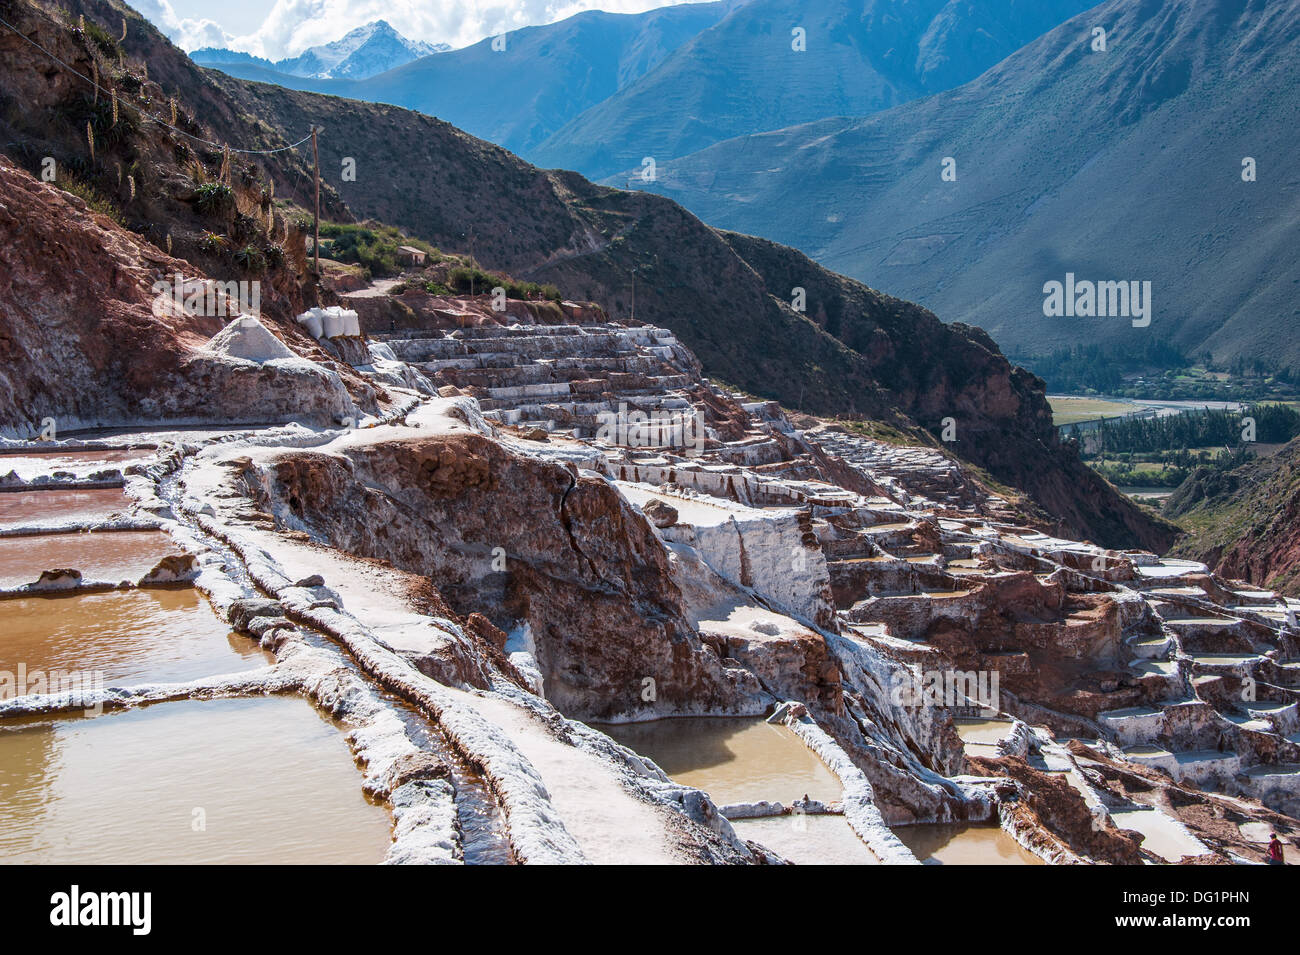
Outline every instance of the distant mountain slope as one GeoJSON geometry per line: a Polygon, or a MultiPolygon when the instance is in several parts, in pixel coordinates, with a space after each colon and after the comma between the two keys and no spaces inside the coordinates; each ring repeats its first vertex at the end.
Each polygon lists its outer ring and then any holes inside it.
{"type": "Polygon", "coordinates": [[[1052,31],[966,86],[860,120],[832,119],[727,142],[659,167],[659,182],[649,187],[675,198],[713,225],[761,234],[801,248],[828,267],[876,283],[938,312],[985,328],[1013,355],[1027,357],[1073,342],[1136,342],[1153,335],[1196,355],[1209,350],[1218,360],[1261,357],[1300,367],[1300,230],[1300,194],[1293,159],[1300,142],[1300,87],[1293,72],[1300,57],[1300,1],[1291,0],[1113,0],[1052,31]],[[1138,330],[1123,318],[1046,318],[1043,283],[1063,280],[1069,271],[1082,280],[1151,280],[1154,309],[1150,327],[1138,330]],[[1092,26],[1108,29],[1108,52],[1090,51],[1092,26]],[[956,159],[957,181],[941,181],[943,157],[956,159]],[[1257,163],[1258,182],[1243,182],[1243,158],[1257,163]]]}
{"type": "Polygon", "coordinates": [[[438,117],[483,138],[520,153],[530,149],[584,109],[607,98],[654,67],[674,49],[723,17],[732,4],[726,2],[683,4],[631,15],[588,11],[549,25],[521,29],[505,35],[505,51],[493,50],[492,37],[466,48],[424,58],[362,81],[335,81],[285,75],[272,64],[248,62],[222,64],[218,67],[230,75],[306,90],[407,107],[438,117]]]}
{"type": "Polygon", "coordinates": [[[339,40],[309,48],[295,57],[272,61],[242,52],[219,48],[205,48],[193,51],[189,56],[200,65],[239,69],[252,67],[304,78],[364,79],[422,57],[449,50],[448,44],[433,44],[407,39],[384,20],[377,20],[352,30],[339,40]]]}
{"type": "Polygon", "coordinates": [[[1095,0],[797,0],[753,0],[676,50],[656,70],[581,114],[525,156],[540,166],[574,169],[594,178],[607,177],[652,156],[660,163],[738,135],[746,135],[831,116],[861,116],[967,82],[1036,37],[1092,5],[1095,0]],[[806,51],[792,49],[796,27],[805,30],[806,51]]]}
{"type": "Polygon", "coordinates": [[[1166,509],[1192,531],[1178,543],[1175,553],[1205,562],[1224,575],[1300,597],[1300,437],[1270,457],[1256,458],[1228,474],[1199,468],[1170,499],[1166,509]]]}

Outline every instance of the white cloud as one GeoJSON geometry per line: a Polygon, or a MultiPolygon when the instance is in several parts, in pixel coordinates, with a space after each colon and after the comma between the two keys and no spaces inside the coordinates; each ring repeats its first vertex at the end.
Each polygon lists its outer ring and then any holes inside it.
{"type": "Polygon", "coordinates": [[[181,17],[167,0],[133,0],[133,7],[180,47],[188,51],[206,46],[224,46],[232,38],[221,26],[211,19],[181,17]]]}
{"type": "Polygon", "coordinates": [[[620,13],[633,13],[690,0],[517,0],[508,3],[491,0],[309,0],[277,0],[261,23],[239,24],[233,33],[210,19],[179,15],[169,0],[134,0],[134,6],[179,46],[188,51],[204,46],[223,46],[274,59],[296,55],[306,48],[338,39],[348,31],[373,20],[384,19],[402,34],[412,39],[446,43],[461,48],[489,36],[527,26],[554,22],[591,8],[620,13]]]}

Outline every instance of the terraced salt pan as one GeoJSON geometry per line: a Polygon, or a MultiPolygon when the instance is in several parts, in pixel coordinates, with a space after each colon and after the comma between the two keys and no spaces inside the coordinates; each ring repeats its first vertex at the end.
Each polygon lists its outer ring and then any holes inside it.
{"type": "Polygon", "coordinates": [[[216,616],[206,601],[193,588],[155,588],[0,600],[0,670],[15,672],[20,663],[29,671],[100,671],[106,684],[123,686],[143,682],[180,682],[225,673],[249,670],[274,663],[274,656],[259,649],[255,642],[234,632],[216,616]]]}
{"type": "Polygon", "coordinates": [[[768,519],[794,513],[787,509],[767,509],[761,510],[721,498],[669,495],[650,485],[621,481],[616,481],[617,488],[627,500],[640,508],[653,499],[663,500],[677,510],[679,522],[699,527],[710,527],[725,523],[733,518],[768,519]]]}
{"type": "Polygon", "coordinates": [[[1169,862],[1178,862],[1185,856],[1200,856],[1210,850],[1180,822],[1158,809],[1133,809],[1125,810],[1111,809],[1108,814],[1119,828],[1136,831],[1146,836],[1141,846],[1169,862]]]}
{"type": "Polygon", "coordinates": [[[31,864],[146,864],[169,863],[230,864],[362,864],[382,862],[391,838],[390,813],[364,799],[360,777],[340,729],[296,696],[248,699],[174,702],[96,717],[0,727],[0,861],[31,864]]]}
{"type": "Polygon", "coordinates": [[[1274,713],[1283,711],[1295,705],[1294,701],[1260,700],[1244,702],[1241,704],[1242,708],[1252,713],[1274,713]]]}
{"type": "Polygon", "coordinates": [[[1152,744],[1139,744],[1123,748],[1125,756],[1138,759],[1171,757],[1172,753],[1168,750],[1158,745],[1152,744]]]}
{"type": "Polygon", "coordinates": [[[1166,676],[1174,675],[1177,671],[1177,666],[1174,661],[1154,660],[1138,660],[1131,664],[1130,668],[1139,673],[1166,676]]]}
{"type": "Polygon", "coordinates": [[[1013,724],[1003,720],[958,720],[954,722],[959,736],[966,744],[995,744],[1000,740],[1010,734],[1013,724]]]}
{"type": "Polygon", "coordinates": [[[789,805],[805,795],[822,802],[839,801],[843,791],[839,780],[799,738],[786,727],[751,718],[684,717],[636,723],[602,725],[598,728],[635,752],[652,760],[676,782],[706,791],[717,805],[770,800],[789,805]]]}
{"type": "Polygon", "coordinates": [[[0,587],[20,586],[37,580],[42,571],[60,568],[78,569],[85,580],[137,581],[155,567],[164,556],[181,552],[168,534],[160,531],[106,532],[57,534],[0,538],[0,587]]]}
{"type": "Polygon", "coordinates": [[[1140,576],[1154,579],[1173,578],[1195,573],[1203,574],[1208,571],[1205,565],[1197,562],[1168,559],[1162,559],[1158,564],[1140,565],[1135,568],[1140,576]]]}
{"type": "MultiPolygon", "coordinates": [[[[1268,845],[1271,834],[1276,830],[1268,824],[1263,822],[1248,822],[1239,825],[1239,829],[1243,837],[1264,847],[1268,845]]],[[[1282,838],[1284,860],[1292,866],[1300,862],[1300,851],[1288,839],[1282,838]]]]}
{"type": "Polygon", "coordinates": [[[794,864],[819,865],[879,865],[880,861],[856,835],[849,824],[842,816],[828,815],[790,815],[737,820],[732,823],[739,837],[764,845],[794,864]]]}
{"type": "Polygon", "coordinates": [[[1019,845],[1014,838],[999,827],[956,824],[920,824],[896,827],[892,830],[925,865],[1044,865],[1044,861],[1019,845]]]}
{"type": "Polygon", "coordinates": [[[121,488],[96,488],[80,490],[65,489],[7,492],[0,493],[0,528],[30,525],[38,523],[55,523],[104,518],[128,510],[131,501],[121,488]]]}
{"type": "Polygon", "coordinates": [[[1260,764],[1249,767],[1244,770],[1245,775],[1253,778],[1278,777],[1293,777],[1300,773],[1300,764],[1293,764],[1281,763],[1279,764],[1260,764]]]}
{"type": "Polygon", "coordinates": [[[1272,725],[1268,722],[1249,715],[1233,713],[1222,713],[1223,718],[1245,730],[1257,732],[1268,732],[1272,731],[1272,725]]]}
{"type": "Polygon", "coordinates": [[[70,472],[78,477],[85,477],[93,473],[105,470],[121,469],[131,463],[142,461],[154,454],[152,450],[115,448],[94,450],[65,450],[36,454],[0,454],[0,475],[13,472],[25,481],[58,471],[70,472]]]}

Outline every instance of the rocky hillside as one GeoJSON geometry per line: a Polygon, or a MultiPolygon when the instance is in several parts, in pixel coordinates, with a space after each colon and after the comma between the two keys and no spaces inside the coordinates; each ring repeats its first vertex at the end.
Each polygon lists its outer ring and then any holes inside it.
{"type": "MultiPolygon", "coordinates": [[[[878,417],[910,430],[939,432],[944,418],[953,418],[958,432],[953,449],[1004,483],[1021,488],[1064,529],[1108,543],[1136,542],[1160,550],[1171,538],[1170,530],[1129,503],[1058,445],[1040,381],[1008,364],[984,333],[964,326],[944,326],[932,313],[827,272],[800,254],[770,243],[711,230],[675,204],[656,196],[598,187],[574,174],[541,171],[440,121],[396,108],[368,105],[241,81],[199,69],[133,13],[128,15],[124,54],[147,65],[160,107],[174,95],[192,115],[203,115],[212,136],[249,148],[293,144],[314,124],[322,125],[321,158],[327,211],[340,219],[359,214],[391,223],[435,244],[471,252],[486,266],[559,286],[568,296],[601,302],[614,318],[635,318],[669,327],[697,353],[710,375],[816,414],[878,417]],[[356,181],[339,181],[346,157],[356,159],[356,181]],[[804,311],[793,308],[799,289],[803,289],[804,311]]],[[[281,197],[306,199],[308,183],[297,150],[254,158],[281,197]]],[[[7,20],[24,17],[31,33],[51,43],[70,34],[68,26],[14,0],[6,0],[7,20]]],[[[39,52],[11,35],[5,43],[6,77],[38,75],[48,67],[39,52]]],[[[121,23],[117,7],[83,0],[72,10],[97,23],[121,23]]],[[[22,102],[57,111],[68,92],[24,89],[22,102]]],[[[11,83],[6,113],[19,135],[31,137],[11,83]]],[[[156,222],[137,226],[165,245],[156,222]]]]}
{"type": "Polygon", "coordinates": [[[337,188],[352,212],[394,223],[442,247],[471,250],[481,263],[526,278],[555,284],[569,296],[603,303],[613,318],[642,320],[670,328],[700,357],[711,376],[815,414],[905,419],[938,434],[945,416],[958,420],[957,451],[1007,484],[1022,488],[1066,530],[1102,541],[1130,541],[1161,550],[1172,538],[1171,530],[1144,514],[1060,448],[1039,379],[1009,365],[986,334],[968,326],[945,326],[929,311],[833,274],[794,250],[750,237],[710,229],[679,206],[654,195],[595,186],[576,174],[535,169],[514,156],[427,116],[214,76],[243,112],[261,116],[288,131],[320,122],[339,134],[322,140],[322,168],[338,168],[345,155],[362,153],[371,171],[337,188]],[[799,288],[805,291],[805,312],[791,308],[799,288]]]}
{"type": "Polygon", "coordinates": [[[964,86],[864,118],[837,118],[731,140],[659,167],[654,189],[679,201],[712,225],[759,234],[801,248],[829,268],[881,285],[942,315],[982,326],[1014,356],[1029,358],[1072,343],[1108,342],[1121,349],[1150,335],[1195,357],[1209,351],[1219,363],[1263,357],[1294,369],[1300,362],[1295,296],[1297,199],[1286,169],[1296,146],[1294,62],[1300,49],[1300,5],[1294,0],[1111,0],[1057,27],[964,86]],[[1154,306],[1149,328],[1138,330],[1122,318],[1044,318],[1043,285],[1071,273],[1090,281],[1151,281],[1154,306]],[[1106,51],[1093,50],[1093,28],[1106,30],[1106,51]],[[941,178],[945,157],[955,160],[955,181],[941,178]],[[1254,181],[1243,180],[1245,159],[1253,160],[1254,181]]]}
{"type": "Polygon", "coordinates": [[[1200,467],[1171,498],[1165,510],[1189,529],[1189,535],[1177,543],[1174,553],[1207,563],[1225,576],[1242,579],[1295,596],[1300,596],[1300,439],[1295,439],[1273,456],[1256,458],[1237,469],[1226,473],[1200,467]]]}
{"type": "Polygon", "coordinates": [[[306,420],[325,425],[376,407],[375,390],[349,369],[342,375],[311,360],[329,358],[289,325],[281,325],[281,334],[300,347],[301,355],[283,347],[262,356],[275,366],[228,360],[233,351],[208,341],[223,330],[224,318],[159,306],[152,283],[181,274],[200,289],[206,276],[189,263],[166,254],[58,187],[38,181],[0,157],[0,228],[14,240],[0,244],[0,397],[5,409],[0,435],[36,435],[51,426],[58,432],[135,422],[199,422],[218,416],[234,422],[259,423],[306,420]]]}
{"type": "Polygon", "coordinates": [[[144,62],[126,59],[116,38],[140,20],[119,17],[116,30],[68,13],[56,19],[32,5],[6,3],[2,16],[19,30],[0,29],[0,135],[8,147],[0,162],[0,217],[9,240],[0,249],[0,355],[0,388],[6,412],[0,426],[7,435],[39,433],[48,419],[60,431],[132,421],[198,421],[215,414],[246,423],[293,419],[297,398],[307,397],[308,417],[323,423],[377,408],[386,399],[347,368],[328,369],[331,358],[299,330],[292,317],[320,299],[307,270],[303,231],[272,199],[274,185],[254,166],[210,143],[211,132],[192,117],[203,108],[165,93],[144,62]],[[209,342],[240,311],[259,314],[290,347],[253,351],[285,375],[228,361],[229,347],[247,352],[250,342],[209,342]],[[97,92],[83,77],[99,78],[108,92],[97,92]],[[57,69],[36,43],[67,67],[57,69]]]}

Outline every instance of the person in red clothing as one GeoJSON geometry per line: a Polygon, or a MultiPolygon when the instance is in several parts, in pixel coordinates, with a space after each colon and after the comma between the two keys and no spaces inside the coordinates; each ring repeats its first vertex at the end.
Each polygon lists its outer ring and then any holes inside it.
{"type": "Polygon", "coordinates": [[[1285,865],[1283,846],[1276,833],[1271,833],[1270,841],[1267,852],[1267,860],[1269,865],[1285,865]]]}

